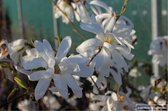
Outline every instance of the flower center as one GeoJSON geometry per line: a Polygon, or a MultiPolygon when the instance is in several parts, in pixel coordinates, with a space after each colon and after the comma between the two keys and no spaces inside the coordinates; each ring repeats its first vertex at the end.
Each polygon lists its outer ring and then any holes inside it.
{"type": "Polygon", "coordinates": [[[123,102],[125,99],[125,97],[121,95],[117,95],[118,99],[119,102],[123,102]]]}
{"type": "Polygon", "coordinates": [[[111,44],[113,42],[113,38],[111,37],[104,37],[104,40],[103,41],[111,44]]]}
{"type": "Polygon", "coordinates": [[[55,74],[60,74],[61,72],[60,68],[59,67],[57,63],[55,66],[55,74]]]}

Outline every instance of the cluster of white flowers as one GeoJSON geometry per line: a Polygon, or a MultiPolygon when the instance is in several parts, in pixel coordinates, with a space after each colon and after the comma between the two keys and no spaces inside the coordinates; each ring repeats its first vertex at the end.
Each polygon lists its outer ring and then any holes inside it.
{"type": "MultiPolygon", "coordinates": [[[[80,87],[82,83],[78,82],[80,77],[85,78],[89,78],[98,89],[96,90],[104,90],[107,86],[106,77],[112,76],[115,81],[119,87],[122,85],[122,77],[128,70],[128,66],[126,60],[130,60],[134,57],[131,53],[131,49],[133,49],[132,43],[136,37],[134,28],[132,22],[127,18],[123,16],[118,14],[110,7],[102,1],[98,0],[58,0],[55,5],[55,17],[57,18],[62,17],[63,22],[67,24],[73,22],[74,22],[74,16],[80,24],[80,28],[86,31],[93,33],[95,37],[89,39],[80,44],[76,49],[77,54],[68,54],[71,47],[72,43],[71,37],[67,36],[58,44],[55,45],[60,47],[54,50],[47,40],[40,41],[36,40],[30,45],[26,40],[20,39],[15,41],[11,43],[7,43],[6,41],[1,41],[0,46],[1,46],[0,53],[0,60],[3,60],[5,58],[10,58],[12,61],[16,70],[28,76],[30,81],[38,81],[38,82],[35,88],[35,99],[38,100],[42,98],[45,94],[48,89],[54,93],[58,93],[67,100],[69,96],[69,92],[68,88],[70,88],[76,97],[82,97],[82,88],[80,87]],[[90,12],[87,10],[89,9],[93,10],[90,12]]],[[[121,96],[114,92],[109,91],[104,95],[103,99],[97,98],[95,94],[95,101],[100,101],[100,106],[103,106],[103,110],[116,110],[125,106],[128,101],[130,102],[128,95],[121,96]]]]}

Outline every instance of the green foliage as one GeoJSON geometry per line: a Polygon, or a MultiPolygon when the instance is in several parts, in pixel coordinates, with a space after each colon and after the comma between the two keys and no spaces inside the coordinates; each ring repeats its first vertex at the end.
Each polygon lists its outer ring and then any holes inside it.
{"type": "Polygon", "coordinates": [[[21,87],[27,90],[28,90],[28,88],[25,82],[23,82],[20,78],[16,77],[14,77],[14,81],[21,87]]]}

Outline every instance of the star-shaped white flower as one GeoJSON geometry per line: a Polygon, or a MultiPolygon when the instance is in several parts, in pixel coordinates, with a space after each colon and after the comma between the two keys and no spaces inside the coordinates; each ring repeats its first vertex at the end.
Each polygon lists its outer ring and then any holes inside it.
{"type": "Polygon", "coordinates": [[[79,74],[80,69],[80,65],[79,65],[76,63],[83,64],[81,63],[86,61],[82,58],[72,56],[68,57],[66,57],[67,54],[71,46],[72,42],[70,37],[65,37],[62,41],[58,49],[56,56],[51,46],[47,40],[43,40],[43,42],[37,41],[35,41],[34,46],[35,44],[35,48],[30,50],[31,51],[27,51],[27,56],[23,57],[23,65],[24,69],[31,71],[32,69],[36,69],[38,71],[32,71],[32,73],[28,75],[29,79],[32,81],[38,81],[38,83],[35,89],[35,96],[36,100],[40,99],[44,95],[48,88],[50,84],[51,80],[53,80],[56,87],[56,88],[64,98],[68,98],[68,87],[71,88],[74,93],[77,97],[81,97],[82,95],[82,90],[78,84],[76,80],[73,76],[74,74],[78,74],[80,75],[78,76],[86,77],[92,73],[90,70],[90,72],[88,71],[87,75],[82,73],[82,72],[79,74]],[[76,61],[79,60],[78,62],[76,61]]]}
{"type": "Polygon", "coordinates": [[[93,12],[97,15],[95,17],[97,22],[100,24],[103,29],[105,33],[112,33],[117,37],[119,38],[117,39],[123,39],[128,41],[124,41],[127,43],[128,42],[132,43],[136,38],[135,31],[133,28],[134,28],[133,23],[127,18],[123,16],[120,16],[118,19],[118,15],[113,11],[111,7],[109,7],[103,2],[99,0],[95,0],[90,2],[93,12]],[[102,11],[101,8],[102,8],[107,12],[102,11]]]}
{"type": "Polygon", "coordinates": [[[168,36],[163,36],[165,37],[160,37],[153,41],[152,42],[150,46],[149,54],[152,55],[153,55],[153,57],[152,62],[158,64],[162,66],[167,65],[168,61],[168,36]]]}
{"type": "Polygon", "coordinates": [[[25,46],[26,40],[22,39],[17,39],[19,40],[16,40],[8,44],[8,47],[9,55],[12,60],[15,64],[18,64],[22,61],[20,61],[24,50],[23,50],[25,46]]]}
{"type": "Polygon", "coordinates": [[[133,57],[133,55],[131,53],[131,46],[130,44],[128,48],[128,44],[125,44],[125,40],[120,40],[112,33],[104,33],[104,31],[101,27],[100,24],[95,21],[93,17],[93,21],[91,24],[81,23],[81,28],[85,30],[93,33],[97,35],[95,36],[97,37],[89,39],[85,41],[77,47],[76,51],[82,55],[90,58],[94,65],[95,63],[95,68],[98,73],[104,76],[108,77],[110,73],[114,76],[113,77],[118,84],[121,85],[122,83],[121,78],[121,74],[123,74],[125,70],[126,72],[128,71],[128,67],[126,61],[125,63],[125,59],[131,60],[133,57]]]}

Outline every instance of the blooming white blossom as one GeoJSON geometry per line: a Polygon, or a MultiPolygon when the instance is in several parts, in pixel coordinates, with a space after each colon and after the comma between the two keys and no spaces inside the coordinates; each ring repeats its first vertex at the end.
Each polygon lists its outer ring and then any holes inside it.
{"type": "Polygon", "coordinates": [[[85,0],[58,0],[54,8],[55,8],[55,17],[58,18],[61,16],[62,16],[62,18],[63,22],[67,24],[71,21],[72,23],[74,20],[75,17],[77,21],[85,22],[89,22],[90,21],[90,17],[88,11],[86,9],[84,4],[85,0]]]}
{"type": "Polygon", "coordinates": [[[8,49],[10,57],[15,64],[19,64],[17,63],[22,62],[20,60],[22,56],[24,50],[23,50],[25,46],[26,40],[22,39],[18,39],[10,43],[8,43],[7,47],[8,45],[8,49]]]}
{"type": "Polygon", "coordinates": [[[76,48],[76,51],[82,55],[88,57],[92,59],[93,64],[95,64],[95,69],[97,72],[97,73],[102,75],[108,77],[110,73],[114,76],[113,77],[118,84],[121,85],[122,83],[121,76],[124,72],[125,70],[127,73],[128,69],[127,63],[126,63],[124,58],[130,60],[134,57],[133,56],[131,53],[131,49],[126,45],[129,43],[125,44],[125,40],[119,40],[115,35],[114,37],[113,33],[104,33],[104,31],[100,25],[100,24],[95,21],[94,16],[92,19],[92,23],[81,23],[81,28],[85,30],[93,33],[97,35],[95,36],[97,37],[89,39],[85,41],[76,48]]]}
{"type": "Polygon", "coordinates": [[[117,94],[114,92],[109,91],[104,94],[106,95],[93,95],[92,100],[93,101],[90,106],[91,109],[93,110],[108,111],[119,111],[126,110],[133,111],[135,108],[135,103],[131,101],[130,97],[129,99],[130,92],[129,92],[126,94],[123,93],[122,95],[117,94]]]}
{"type": "Polygon", "coordinates": [[[1,48],[0,46],[0,52],[1,50],[0,55],[0,59],[2,59],[6,57],[7,57],[8,53],[10,57],[10,59],[15,63],[13,64],[18,64],[20,61],[21,55],[22,57],[23,50],[22,49],[24,48],[26,41],[27,40],[22,39],[18,39],[16,40],[12,41],[14,42],[9,43],[5,40],[2,40],[0,44],[1,48]]]}
{"type": "Polygon", "coordinates": [[[131,43],[136,39],[135,30],[133,29],[134,27],[133,23],[128,18],[124,16],[120,16],[120,18],[116,13],[116,12],[112,10],[112,7],[108,7],[103,1],[97,0],[93,0],[95,1],[91,1],[90,3],[92,6],[93,11],[96,15],[95,17],[97,22],[100,24],[101,24],[101,26],[104,30],[105,33],[113,33],[114,36],[118,37],[118,39],[123,39],[128,41],[124,43],[130,42],[131,43]],[[102,11],[101,8],[105,9],[106,12],[102,11]]]}
{"type": "Polygon", "coordinates": [[[17,105],[18,109],[20,109],[22,111],[31,111],[29,110],[34,111],[38,110],[37,109],[35,102],[34,102],[30,100],[25,99],[25,100],[22,101],[18,103],[18,107],[17,105]]]}
{"type": "Polygon", "coordinates": [[[160,37],[153,41],[152,42],[150,46],[149,54],[152,55],[153,55],[153,57],[152,62],[158,64],[162,66],[166,65],[165,66],[168,68],[167,63],[168,65],[168,36],[163,36],[165,37],[160,37]]]}
{"type": "MultiPolygon", "coordinates": [[[[56,56],[51,46],[47,40],[43,40],[43,42],[37,41],[35,41],[34,46],[35,44],[35,48],[28,51],[27,50],[27,54],[24,58],[23,56],[23,65],[24,69],[28,70],[37,69],[37,71],[32,71],[32,73],[28,75],[29,79],[33,81],[38,81],[38,83],[35,89],[35,96],[36,100],[40,99],[45,93],[50,85],[52,78],[56,87],[56,88],[64,98],[68,98],[68,88],[69,86],[77,97],[81,97],[82,95],[82,90],[75,79],[75,78],[71,75],[76,74],[80,71],[80,66],[76,63],[77,59],[81,61],[84,61],[83,58],[75,57],[74,56],[66,57],[67,54],[71,46],[72,42],[70,37],[65,37],[62,41],[57,51],[57,52],[56,56]]],[[[93,73],[88,71],[89,74],[85,75],[82,73],[79,74],[79,76],[81,76],[85,77],[93,73]]]]}
{"type": "Polygon", "coordinates": [[[74,21],[74,12],[72,7],[69,1],[67,0],[68,1],[62,0],[58,0],[58,1],[55,7],[54,6],[55,10],[55,17],[58,18],[61,16],[62,16],[62,19],[64,23],[68,24],[70,21],[68,20],[74,21]]]}

